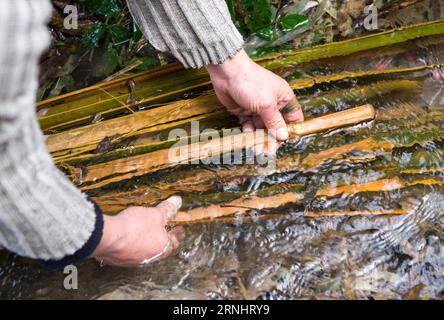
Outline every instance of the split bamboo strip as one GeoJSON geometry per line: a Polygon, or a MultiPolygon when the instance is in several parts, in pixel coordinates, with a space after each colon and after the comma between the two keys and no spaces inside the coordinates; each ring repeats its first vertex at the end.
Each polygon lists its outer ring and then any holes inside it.
{"type": "Polygon", "coordinates": [[[260,197],[256,196],[244,197],[222,204],[215,205],[211,205],[204,207],[200,207],[186,211],[179,211],[171,223],[181,223],[199,220],[212,219],[225,216],[245,214],[246,213],[253,210],[262,210],[273,209],[287,205],[299,203],[303,198],[303,195],[298,193],[290,192],[288,193],[278,194],[268,197],[260,197]]]}
{"type": "MultiPolygon", "coordinates": [[[[212,190],[215,184],[220,185],[241,185],[255,176],[266,176],[276,173],[283,173],[298,170],[301,162],[301,154],[288,154],[277,159],[276,169],[269,170],[253,165],[245,165],[227,169],[223,167],[212,169],[202,168],[170,173],[163,177],[161,181],[168,181],[168,183],[162,182],[152,183],[148,186],[140,186],[135,190],[124,192],[113,192],[93,198],[105,212],[116,212],[135,205],[153,205],[174,194],[193,194],[197,192],[206,192],[212,190]]],[[[396,176],[392,178],[388,178],[361,184],[342,186],[335,185],[323,188],[318,190],[316,197],[345,195],[349,196],[361,192],[374,192],[389,191],[417,185],[442,185],[444,180],[437,177],[430,177],[410,179],[396,177],[403,171],[396,167],[391,168],[385,164],[373,166],[373,170],[384,172],[384,176],[396,176]]],[[[347,157],[348,162],[357,161],[361,163],[373,160],[370,155],[360,157],[352,156],[347,157]]],[[[415,174],[424,174],[430,172],[422,168],[408,173],[415,174]]],[[[271,188],[280,188],[288,191],[289,187],[284,184],[276,184],[271,188]]],[[[352,154],[355,150],[351,149],[346,154],[352,154]]],[[[264,194],[259,189],[256,194],[264,194]]]]}
{"type": "MultiPolygon", "coordinates": [[[[296,205],[297,201],[288,201],[287,198],[290,194],[298,195],[298,201],[303,200],[303,194],[295,193],[286,193],[263,197],[249,197],[245,196],[224,204],[214,204],[206,206],[194,208],[187,211],[180,211],[174,222],[178,223],[198,221],[217,218],[223,216],[244,214],[252,210],[260,211],[264,209],[280,207],[291,203],[296,205]],[[275,207],[268,205],[275,204],[275,207]]],[[[360,185],[345,186],[340,188],[324,189],[319,190],[315,197],[323,196],[352,195],[362,192],[381,192],[399,189],[407,186],[420,185],[442,185],[444,180],[436,179],[430,179],[417,180],[410,182],[402,181],[397,177],[393,179],[385,179],[366,184],[360,185]]],[[[394,210],[358,211],[311,212],[309,212],[303,216],[312,218],[321,217],[360,215],[401,215],[409,213],[403,209],[392,209],[394,210]]]]}
{"type": "Polygon", "coordinates": [[[343,72],[335,74],[327,75],[314,78],[304,79],[298,79],[290,81],[289,83],[293,90],[307,89],[313,87],[317,85],[347,80],[351,79],[370,78],[375,78],[379,77],[384,76],[385,78],[389,76],[400,76],[406,74],[432,69],[441,65],[437,64],[431,65],[417,66],[409,68],[399,68],[380,70],[373,70],[354,72],[343,72]]]}
{"type": "MultiPolygon", "coordinates": [[[[193,89],[199,89],[209,84],[208,76],[203,70],[183,70],[175,64],[150,72],[146,72],[116,80],[105,85],[99,85],[42,102],[37,105],[39,110],[46,109],[47,113],[40,120],[41,127],[46,133],[50,130],[61,129],[91,121],[96,113],[107,115],[113,114],[127,110],[132,105],[127,102],[130,95],[128,91],[128,82],[133,80],[136,84],[136,101],[134,105],[149,104],[167,101],[193,89]],[[159,88],[169,92],[159,92],[159,88]]],[[[319,59],[351,54],[377,47],[400,43],[410,40],[444,33],[444,21],[440,20],[384,32],[368,36],[299,50],[289,53],[272,55],[258,60],[258,62],[273,70],[281,67],[303,62],[313,61],[319,59]],[[270,61],[281,57],[284,59],[277,61],[270,61]]]]}
{"type": "MultiPolygon", "coordinates": [[[[138,175],[142,175],[151,172],[176,166],[176,165],[192,163],[206,157],[212,157],[223,153],[236,151],[254,147],[263,144],[265,135],[264,130],[259,130],[255,132],[242,133],[238,135],[225,137],[207,142],[208,141],[194,143],[188,146],[155,151],[151,153],[116,160],[102,164],[89,166],[86,175],[79,180],[85,183],[92,182],[111,176],[107,183],[129,178],[138,175]],[[175,155],[186,152],[184,156],[171,158],[171,155],[175,155]]],[[[368,112],[374,109],[370,104],[366,106],[354,108],[344,117],[343,112],[339,112],[340,126],[344,126],[347,122],[354,124],[372,119],[374,112],[368,112]],[[362,112],[363,107],[367,112],[362,112]],[[353,111],[356,116],[352,117],[353,111]]],[[[335,115],[328,115],[320,118],[328,118],[328,121],[321,122],[328,125],[327,130],[331,129],[335,119],[335,115]]],[[[307,126],[311,128],[311,120],[296,124],[302,134],[310,131],[304,129],[304,123],[308,123],[307,126]]],[[[295,124],[289,126],[290,130],[295,124]]]]}
{"type": "Polygon", "coordinates": [[[346,216],[367,215],[404,215],[410,213],[406,210],[402,209],[395,209],[391,210],[369,211],[345,211],[323,212],[308,212],[305,216],[310,218],[325,217],[346,216]]]}
{"type": "Polygon", "coordinates": [[[367,104],[362,106],[346,110],[325,116],[312,119],[299,123],[293,124],[288,126],[289,134],[295,136],[303,136],[345,126],[356,124],[368,120],[374,119],[375,115],[375,111],[373,105],[367,104]]]}
{"type": "MultiPolygon", "coordinates": [[[[113,155],[85,154],[96,149],[100,140],[106,137],[113,136],[129,130],[145,126],[146,115],[161,114],[174,107],[167,106],[156,108],[154,113],[147,112],[140,116],[136,114],[123,117],[113,120],[105,121],[101,123],[60,133],[49,137],[47,141],[48,147],[53,153],[55,163],[65,162],[71,164],[77,162],[92,159],[97,163],[114,157],[120,154],[122,156],[142,154],[154,149],[159,149],[163,146],[168,147],[172,144],[167,141],[148,145],[133,145],[127,149],[116,150],[113,155]],[[119,131],[115,131],[114,127],[120,127],[119,131]],[[70,146],[74,149],[61,149],[70,146]]],[[[307,117],[310,111],[326,105],[330,100],[332,104],[341,101],[345,103],[363,102],[376,96],[401,92],[405,95],[411,95],[417,92],[420,87],[418,82],[409,80],[394,80],[390,81],[381,81],[359,88],[353,88],[349,90],[343,90],[325,94],[311,99],[300,99],[307,117]]],[[[218,103],[216,97],[209,95],[190,101],[190,112],[197,115],[194,119],[203,120],[218,116],[225,118],[230,115],[218,103]],[[206,114],[205,109],[211,108],[201,102],[212,103],[219,105],[219,107],[215,106],[216,110],[222,110],[206,114]]],[[[111,142],[115,143],[122,139],[173,127],[187,120],[183,119],[133,131],[120,135],[111,142]]],[[[183,107],[184,102],[172,103],[179,108],[183,107]]],[[[180,114],[172,115],[172,120],[176,116],[180,119],[180,114]]]]}
{"type": "Polygon", "coordinates": [[[404,188],[409,186],[422,185],[444,185],[444,180],[437,178],[430,177],[419,180],[410,181],[404,180],[398,177],[394,178],[384,179],[370,182],[363,184],[358,184],[336,187],[326,187],[321,189],[316,192],[316,197],[325,197],[346,196],[350,196],[362,192],[371,192],[390,191],[399,189],[404,188]]]}
{"type": "Polygon", "coordinates": [[[239,185],[257,175],[266,176],[276,173],[294,171],[300,162],[300,154],[288,154],[276,160],[276,168],[271,168],[248,164],[229,168],[223,167],[219,167],[214,169],[200,168],[178,172],[168,173],[162,176],[162,182],[153,182],[148,186],[144,185],[140,186],[135,190],[127,191],[107,192],[106,194],[94,197],[92,198],[106,211],[114,211],[121,210],[131,204],[152,204],[165,199],[169,196],[178,192],[198,192],[209,191],[213,189],[215,184],[231,184],[236,183],[239,185]],[[168,180],[168,183],[163,182],[168,180]]]}
{"type": "Polygon", "coordinates": [[[50,135],[47,140],[47,145],[50,152],[58,151],[77,148],[84,146],[93,145],[89,150],[94,150],[98,143],[108,136],[121,135],[126,135],[144,128],[152,128],[153,132],[178,125],[175,121],[186,120],[193,116],[198,116],[211,114],[223,108],[214,95],[206,95],[190,100],[183,100],[160,107],[134,113],[130,115],[105,121],[100,123],[82,127],[56,134],[50,135]]]}
{"type": "Polygon", "coordinates": [[[444,33],[444,20],[422,23],[416,25],[403,27],[396,29],[343,41],[337,42],[306,48],[292,52],[279,54],[277,53],[266,57],[268,61],[264,61],[263,66],[269,69],[273,70],[283,66],[296,65],[301,63],[326,58],[349,55],[353,53],[387,46],[423,37],[435,35],[444,33]]]}
{"type": "MultiPolygon", "coordinates": [[[[275,173],[281,173],[295,171],[299,171],[307,173],[313,172],[324,164],[333,160],[340,161],[344,164],[359,163],[374,161],[378,156],[391,155],[393,147],[408,147],[418,143],[444,138],[444,130],[433,132],[411,133],[411,137],[405,137],[399,140],[391,138],[390,133],[376,134],[372,137],[337,147],[333,147],[317,152],[309,154],[303,157],[299,154],[288,154],[277,159],[276,168],[263,168],[259,166],[255,166],[247,165],[235,167],[227,171],[221,169],[217,169],[223,171],[212,171],[216,177],[226,176],[227,177],[261,175],[265,176],[275,173]],[[354,155],[357,153],[361,155],[354,155]]],[[[108,184],[121,181],[156,171],[163,168],[154,168],[150,165],[150,161],[156,161],[157,156],[152,156],[152,154],[141,156],[137,162],[131,162],[132,170],[128,170],[121,173],[121,175],[114,173],[109,173],[108,164],[92,166],[87,166],[87,171],[92,168],[101,175],[101,180],[92,179],[92,183],[81,187],[82,190],[90,190],[102,187],[108,184]]],[[[415,173],[438,172],[443,171],[439,168],[424,168],[420,170],[416,169],[408,169],[402,170],[402,173],[415,173]]],[[[192,178],[180,177],[177,181],[181,179],[188,179],[193,183],[197,183],[192,178]]],[[[121,159],[116,162],[126,164],[125,159],[121,159]]],[[[75,180],[82,181],[82,176],[78,176],[75,180]]],[[[120,164],[114,164],[118,168],[120,164]]]]}
{"type": "Polygon", "coordinates": [[[343,159],[345,155],[354,151],[359,151],[362,153],[368,153],[367,157],[371,156],[374,157],[385,154],[391,151],[394,146],[395,148],[395,143],[388,141],[381,140],[381,141],[376,140],[373,138],[367,138],[357,142],[337,147],[330,148],[326,150],[321,151],[317,153],[312,153],[308,155],[302,161],[300,165],[300,170],[306,172],[310,172],[317,169],[324,163],[331,160],[339,160],[343,159]]]}

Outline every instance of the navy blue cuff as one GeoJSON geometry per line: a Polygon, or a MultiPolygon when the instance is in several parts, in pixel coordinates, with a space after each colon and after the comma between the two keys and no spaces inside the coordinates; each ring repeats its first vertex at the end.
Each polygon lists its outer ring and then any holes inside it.
{"type": "Polygon", "coordinates": [[[99,206],[92,200],[87,199],[94,204],[95,211],[96,215],[95,226],[93,231],[90,237],[86,243],[78,250],[73,254],[65,257],[59,260],[38,260],[38,262],[46,268],[54,270],[60,269],[65,267],[65,266],[74,264],[82,261],[90,257],[97,247],[102,239],[103,233],[104,224],[103,213],[99,206]]]}

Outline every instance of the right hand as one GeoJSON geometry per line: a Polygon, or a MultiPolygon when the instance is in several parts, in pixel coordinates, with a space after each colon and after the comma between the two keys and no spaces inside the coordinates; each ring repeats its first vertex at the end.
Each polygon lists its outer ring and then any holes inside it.
{"type": "Polygon", "coordinates": [[[173,218],[181,206],[181,198],[177,196],[173,196],[159,204],[157,207],[132,207],[124,210],[116,216],[104,216],[104,228],[102,240],[92,256],[107,264],[117,266],[141,266],[144,260],[150,259],[163,252],[159,259],[163,259],[171,254],[173,250],[179,246],[179,242],[184,238],[184,231],[182,227],[176,227],[168,232],[165,228],[169,220],[173,218]]]}
{"type": "Polygon", "coordinates": [[[288,133],[287,122],[298,122],[304,120],[304,115],[292,89],[286,81],[272,72],[262,67],[249,58],[244,50],[240,50],[235,56],[218,65],[210,65],[206,66],[212,82],[216,94],[221,103],[231,112],[237,116],[242,124],[244,131],[252,131],[255,129],[268,129],[268,132],[278,141],[284,141],[288,139],[288,133]]]}

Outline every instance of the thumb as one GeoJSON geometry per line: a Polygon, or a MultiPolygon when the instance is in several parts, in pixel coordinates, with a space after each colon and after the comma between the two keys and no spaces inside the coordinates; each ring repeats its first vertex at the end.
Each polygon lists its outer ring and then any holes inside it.
{"type": "Polygon", "coordinates": [[[177,212],[180,208],[182,204],[182,200],[180,196],[173,196],[163,201],[159,204],[158,204],[156,208],[160,210],[163,214],[165,218],[166,222],[174,218],[177,212]]]}
{"type": "Polygon", "coordinates": [[[289,135],[287,126],[285,121],[280,111],[275,107],[271,107],[267,108],[263,108],[259,114],[261,117],[270,134],[275,138],[280,141],[284,141],[288,139],[289,135]]]}

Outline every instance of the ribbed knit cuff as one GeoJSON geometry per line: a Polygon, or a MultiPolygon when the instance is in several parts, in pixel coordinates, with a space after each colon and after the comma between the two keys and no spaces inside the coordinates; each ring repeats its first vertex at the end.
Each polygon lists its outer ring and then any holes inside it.
{"type": "Polygon", "coordinates": [[[188,50],[182,50],[174,53],[177,59],[187,68],[200,68],[206,65],[214,65],[223,63],[227,60],[230,59],[238,52],[242,49],[244,42],[242,38],[238,36],[239,35],[234,33],[228,35],[225,39],[210,46],[196,46],[188,50]]]}
{"type": "Polygon", "coordinates": [[[65,257],[59,260],[38,260],[39,263],[46,268],[49,269],[55,270],[63,268],[68,265],[72,265],[82,261],[90,257],[95,250],[99,244],[102,238],[103,234],[104,224],[103,213],[99,206],[92,200],[87,199],[94,204],[96,216],[94,229],[91,235],[85,244],[78,250],[73,254],[65,257]]]}
{"type": "Polygon", "coordinates": [[[233,23],[226,4],[225,0],[158,0],[154,1],[140,0],[127,0],[129,9],[134,18],[149,41],[159,51],[172,53],[186,68],[198,68],[212,64],[219,64],[234,56],[243,47],[243,38],[233,23]]]}

